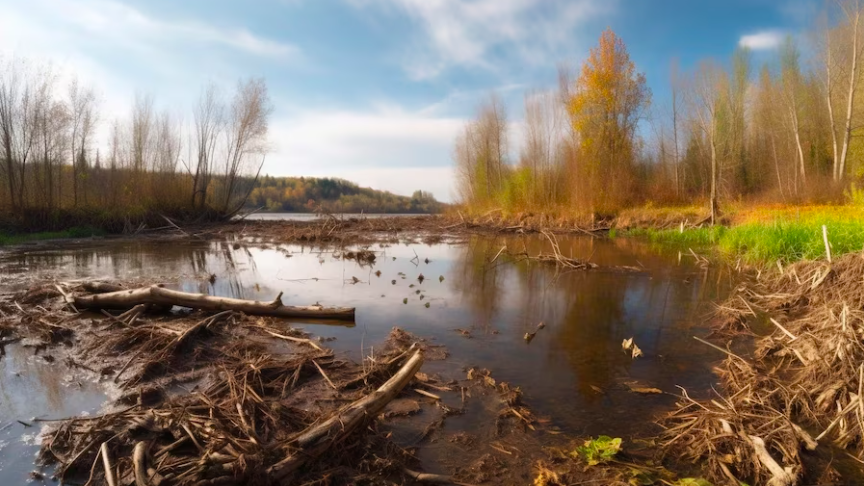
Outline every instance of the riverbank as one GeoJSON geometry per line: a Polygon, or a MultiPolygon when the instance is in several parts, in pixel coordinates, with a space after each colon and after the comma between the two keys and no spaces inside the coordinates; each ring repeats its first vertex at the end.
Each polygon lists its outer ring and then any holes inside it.
{"type": "Polygon", "coordinates": [[[632,228],[620,233],[624,235],[641,238],[682,249],[714,249],[722,256],[733,259],[740,259],[749,264],[773,264],[777,262],[785,264],[803,260],[827,259],[829,251],[825,249],[827,238],[831,255],[835,257],[864,249],[864,210],[858,207],[844,206],[823,206],[821,207],[765,208],[743,211],[733,215],[728,226],[714,226],[666,228],[632,228]]]}

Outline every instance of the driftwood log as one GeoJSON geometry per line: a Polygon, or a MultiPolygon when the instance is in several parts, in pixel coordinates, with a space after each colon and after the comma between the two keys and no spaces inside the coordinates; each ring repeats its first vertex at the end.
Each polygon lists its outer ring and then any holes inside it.
{"type": "Polygon", "coordinates": [[[290,475],[299,468],[308,460],[317,457],[347,437],[367,420],[376,417],[401,391],[412,379],[423,363],[423,350],[417,350],[406,362],[396,374],[374,392],[348,405],[326,421],[310,428],[295,439],[291,445],[295,448],[286,458],[268,468],[268,474],[271,479],[278,482],[290,475]]]}
{"type": "Polygon", "coordinates": [[[93,310],[106,309],[129,309],[142,304],[165,306],[176,306],[215,312],[236,311],[251,315],[291,318],[310,318],[343,320],[354,321],[355,309],[346,307],[327,308],[319,305],[311,306],[284,306],[281,301],[281,292],[273,302],[266,302],[220,297],[170,290],[158,285],[149,287],[98,294],[71,297],[67,298],[76,308],[93,310]]]}

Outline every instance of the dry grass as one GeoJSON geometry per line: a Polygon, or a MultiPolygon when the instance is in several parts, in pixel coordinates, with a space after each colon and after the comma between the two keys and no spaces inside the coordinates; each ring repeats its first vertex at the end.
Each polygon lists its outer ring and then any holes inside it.
{"type": "MultiPolygon", "coordinates": [[[[848,254],[831,265],[825,263],[801,262],[770,274],[763,273],[757,281],[741,287],[722,308],[728,318],[723,321],[725,326],[738,326],[750,312],[764,312],[773,320],[775,332],[758,340],[752,357],[742,358],[731,354],[718,368],[723,389],[712,400],[692,400],[684,393],[678,409],[663,422],[666,428],[665,445],[668,454],[704,464],[714,480],[756,480],[758,484],[795,484],[805,472],[812,478],[818,471],[805,471],[801,451],[836,447],[852,455],[860,464],[864,453],[864,405],[861,401],[864,371],[864,254],[848,254]],[[764,454],[760,449],[759,442],[764,441],[764,454]]],[[[827,472],[836,474],[828,464],[827,472]]]]}

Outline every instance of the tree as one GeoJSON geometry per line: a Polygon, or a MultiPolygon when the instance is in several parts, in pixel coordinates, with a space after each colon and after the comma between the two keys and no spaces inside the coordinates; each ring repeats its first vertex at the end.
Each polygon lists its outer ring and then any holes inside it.
{"type": "Polygon", "coordinates": [[[690,96],[690,109],[693,114],[695,123],[704,136],[710,152],[710,192],[709,199],[710,219],[711,225],[716,224],[719,214],[718,189],[721,159],[726,155],[721,153],[726,146],[728,131],[726,125],[728,121],[727,104],[724,100],[728,84],[727,74],[717,64],[709,61],[702,61],[693,79],[690,96]]]}
{"type": "MultiPolygon", "coordinates": [[[[240,176],[249,168],[250,158],[254,156],[264,156],[267,151],[266,141],[268,130],[268,119],[272,109],[266,83],[263,79],[252,79],[239,83],[230,110],[228,121],[225,167],[224,175],[225,183],[223,210],[229,213],[238,211],[248,196],[248,192],[239,204],[234,201],[240,176]]],[[[263,163],[263,158],[256,168],[259,173],[263,163]]]]}
{"type": "Polygon", "coordinates": [[[583,65],[573,94],[568,103],[574,131],[579,134],[581,156],[587,163],[583,165],[584,178],[588,183],[587,191],[590,196],[588,203],[596,210],[605,211],[625,203],[631,192],[630,181],[636,146],[636,131],[638,123],[650,102],[650,94],[644,74],[637,72],[624,43],[611,29],[607,29],[601,36],[598,46],[591,50],[588,58],[583,65]]]}
{"type": "Polygon", "coordinates": [[[801,139],[801,131],[799,117],[802,84],[799,60],[799,52],[791,36],[787,36],[781,49],[781,75],[783,100],[789,119],[789,126],[796,145],[798,163],[802,182],[806,182],[805,159],[801,139]]]}
{"type": "Polygon", "coordinates": [[[199,207],[203,207],[206,203],[206,195],[211,179],[218,139],[224,127],[224,109],[218,98],[216,85],[210,84],[203,91],[194,112],[194,120],[196,160],[192,184],[192,206],[196,207],[196,200],[200,200],[199,207]]]}
{"type": "Polygon", "coordinates": [[[506,160],[507,148],[507,121],[506,112],[499,98],[493,94],[479,106],[476,117],[465,126],[464,130],[457,138],[453,154],[457,169],[457,184],[459,195],[463,200],[472,204],[483,205],[487,204],[502,191],[508,171],[508,165],[506,160]]]}
{"type": "Polygon", "coordinates": [[[671,99],[671,108],[673,143],[675,190],[676,197],[681,198],[682,181],[683,177],[681,173],[679,135],[679,113],[681,101],[680,76],[678,70],[678,64],[676,60],[672,65],[670,77],[671,99]]]}
{"type": "Polygon", "coordinates": [[[82,87],[79,83],[77,78],[73,78],[69,86],[69,107],[71,119],[70,125],[71,133],[70,138],[71,142],[73,205],[78,206],[79,185],[82,179],[86,179],[87,161],[87,152],[89,148],[90,140],[96,124],[95,108],[96,96],[92,88],[82,87]]]}
{"type": "Polygon", "coordinates": [[[861,0],[836,0],[843,20],[838,27],[832,28],[825,26],[821,49],[825,74],[826,97],[834,142],[834,161],[832,174],[835,181],[842,181],[845,176],[847,160],[852,133],[856,126],[853,119],[858,82],[861,76],[861,57],[864,52],[864,28],[861,24],[862,10],[861,0]],[[844,105],[843,126],[839,143],[837,139],[834,109],[835,97],[840,95],[837,101],[844,105]],[[834,88],[834,83],[839,83],[838,88],[834,88]]]}
{"type": "Polygon", "coordinates": [[[566,111],[560,102],[560,95],[551,91],[539,91],[526,94],[525,99],[524,139],[520,165],[530,173],[529,186],[530,197],[533,202],[548,206],[559,199],[558,182],[560,179],[560,154],[562,144],[566,142],[567,134],[566,111]]]}

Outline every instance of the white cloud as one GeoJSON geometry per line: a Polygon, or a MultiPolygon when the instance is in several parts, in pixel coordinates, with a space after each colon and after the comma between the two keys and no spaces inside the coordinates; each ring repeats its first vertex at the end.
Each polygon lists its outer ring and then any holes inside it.
{"type": "Polygon", "coordinates": [[[403,12],[422,27],[425,36],[406,53],[404,68],[413,79],[431,78],[454,66],[465,66],[492,69],[496,64],[497,57],[504,56],[499,51],[516,52],[522,62],[533,64],[559,61],[550,57],[556,56],[573,42],[574,29],[608,10],[615,1],[585,0],[346,0],[357,7],[374,7],[403,12]]]}
{"type": "Polygon", "coordinates": [[[401,194],[408,194],[418,189],[429,190],[442,199],[449,199],[449,189],[452,185],[449,174],[451,146],[457,132],[463,126],[464,120],[458,118],[438,117],[405,111],[396,106],[382,104],[380,109],[369,111],[330,110],[326,111],[306,111],[276,119],[271,125],[270,138],[273,142],[273,153],[266,162],[264,172],[273,175],[296,175],[341,177],[401,194]]]}
{"type": "Polygon", "coordinates": [[[79,0],[72,2],[61,0],[30,0],[21,3],[15,2],[21,10],[33,16],[32,20],[83,36],[90,37],[89,41],[113,42],[126,46],[134,46],[144,49],[153,44],[169,45],[176,50],[178,43],[189,42],[231,48],[244,53],[275,58],[296,58],[301,52],[296,46],[256,36],[246,29],[211,25],[195,20],[168,20],[148,15],[140,10],[116,0],[79,0]]]}
{"type": "Polygon", "coordinates": [[[770,50],[779,47],[782,43],[786,34],[777,30],[767,30],[741,36],[739,40],[739,46],[749,48],[753,50],[770,50]]]}
{"type": "Polygon", "coordinates": [[[102,139],[113,119],[126,115],[137,90],[154,93],[158,103],[177,112],[189,109],[201,86],[210,80],[233,80],[245,74],[246,67],[255,60],[297,63],[302,56],[300,49],[291,44],[280,42],[255,35],[244,27],[215,26],[194,18],[183,19],[146,13],[119,0],[36,0],[0,0],[0,58],[8,56],[21,57],[40,64],[50,64],[58,77],[57,87],[62,90],[70,77],[76,76],[86,85],[93,86],[99,94],[102,139]]]}

